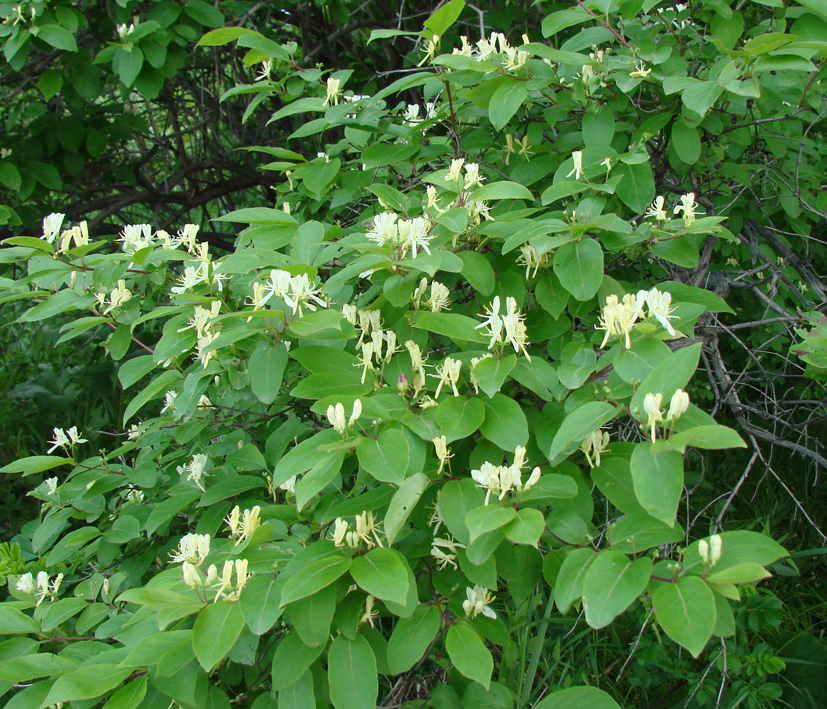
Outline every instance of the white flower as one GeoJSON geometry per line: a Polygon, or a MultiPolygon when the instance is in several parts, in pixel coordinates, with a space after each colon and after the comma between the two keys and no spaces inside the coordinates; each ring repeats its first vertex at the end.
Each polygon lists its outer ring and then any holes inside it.
{"type": "Polygon", "coordinates": [[[164,404],[161,410],[161,414],[165,413],[169,411],[174,414],[175,410],[175,401],[177,397],[178,392],[170,390],[165,393],[164,404]]]}
{"type": "Polygon", "coordinates": [[[488,348],[492,350],[494,346],[502,341],[503,322],[499,315],[500,305],[500,300],[499,296],[495,296],[490,306],[484,314],[486,318],[483,322],[475,327],[476,330],[483,327],[487,328],[486,336],[490,338],[488,348]]]}
{"type": "Polygon", "coordinates": [[[449,357],[444,360],[442,366],[437,366],[437,371],[440,377],[440,380],[433,398],[438,398],[444,384],[450,384],[454,396],[460,396],[456,385],[459,379],[461,367],[461,361],[449,357]]]}
{"type": "Polygon", "coordinates": [[[448,566],[457,569],[456,561],[458,548],[465,548],[464,545],[453,540],[444,538],[435,538],[432,543],[431,556],[436,560],[438,569],[441,570],[448,566]]]}
{"type": "Polygon", "coordinates": [[[681,204],[676,206],[673,211],[676,214],[683,212],[682,216],[685,226],[691,225],[695,220],[696,212],[695,194],[691,192],[680,197],[681,204]]]}
{"type": "Polygon", "coordinates": [[[417,64],[420,66],[426,62],[431,60],[435,57],[439,47],[440,39],[440,35],[434,34],[424,43],[423,50],[425,55],[421,61],[417,64]]]}
{"type": "Polygon", "coordinates": [[[652,71],[651,67],[648,69],[644,68],[644,65],[641,61],[635,68],[634,70],[629,73],[629,78],[647,78],[652,71]]]}
{"type": "Polygon", "coordinates": [[[461,171],[464,164],[464,158],[452,159],[451,165],[448,172],[446,176],[446,180],[450,182],[458,182],[461,176],[461,171]]]}
{"type": "Polygon", "coordinates": [[[338,549],[344,546],[349,527],[348,523],[343,518],[336,518],[334,522],[334,531],[333,538],[334,544],[338,549]]]}
{"type": "Polygon", "coordinates": [[[624,338],[626,349],[631,348],[631,331],[635,323],[643,313],[643,306],[645,301],[646,291],[639,291],[636,296],[629,294],[625,295],[621,304],[616,295],[607,296],[600,322],[596,329],[605,330],[606,334],[599,348],[604,348],[612,335],[624,338]]]}
{"type": "Polygon", "coordinates": [[[511,343],[516,353],[522,351],[528,361],[532,361],[526,349],[526,345],[528,344],[526,330],[524,322],[524,317],[517,309],[516,300],[512,297],[506,298],[507,311],[506,315],[501,319],[505,329],[505,340],[511,343]]]}
{"type": "Polygon", "coordinates": [[[328,77],[326,83],[326,96],[323,106],[338,105],[339,99],[342,94],[340,86],[341,83],[339,78],[328,77]]]}
{"type": "Polygon", "coordinates": [[[384,212],[375,216],[373,222],[374,226],[370,231],[366,233],[367,238],[382,246],[386,243],[394,243],[397,241],[398,231],[397,223],[398,215],[392,212],[384,212]]]}
{"type": "Polygon", "coordinates": [[[126,288],[125,281],[122,279],[117,281],[117,286],[109,293],[109,305],[103,312],[104,316],[113,310],[119,308],[128,301],[129,301],[133,294],[126,288]]]}
{"type": "Polygon", "coordinates": [[[519,249],[520,253],[516,261],[517,265],[526,265],[526,279],[536,277],[538,270],[541,266],[545,266],[548,262],[548,252],[540,253],[530,244],[522,244],[519,249]]]}
{"type": "Polygon", "coordinates": [[[573,169],[565,176],[568,177],[575,176],[575,180],[579,180],[582,175],[583,171],[582,160],[582,151],[575,151],[572,153],[573,169]]]}
{"type": "Polygon", "coordinates": [[[469,189],[477,186],[481,186],[483,179],[479,173],[479,163],[469,163],[464,166],[465,173],[464,184],[464,189],[469,189]]]}
{"type": "Polygon", "coordinates": [[[668,219],[668,215],[664,207],[665,201],[664,196],[657,196],[648,210],[644,214],[645,217],[654,217],[659,222],[664,221],[668,219]]]}
{"type": "Polygon", "coordinates": [[[475,617],[481,614],[489,618],[496,619],[496,614],[488,605],[496,598],[489,593],[487,588],[476,584],[473,588],[468,587],[466,591],[467,598],[463,603],[463,609],[467,617],[475,617]]]}
{"type": "Polygon", "coordinates": [[[201,565],[208,555],[210,551],[210,540],[211,538],[209,534],[187,534],[180,539],[179,544],[174,554],[170,554],[171,558],[169,563],[178,563],[185,562],[197,567],[201,565]]]}
{"type": "Polygon", "coordinates": [[[656,425],[663,421],[662,406],[662,393],[654,394],[650,392],[645,395],[643,404],[644,412],[647,416],[646,428],[650,430],[650,438],[653,443],[656,439],[656,425]]]}
{"type": "Polygon", "coordinates": [[[120,240],[123,244],[123,249],[126,254],[131,255],[140,250],[148,247],[154,244],[151,225],[147,224],[139,224],[135,225],[125,225],[120,240]]]}
{"type": "Polygon", "coordinates": [[[435,281],[431,283],[431,292],[430,297],[425,304],[433,312],[439,312],[450,307],[450,290],[441,283],[435,281]]]}
{"type": "Polygon", "coordinates": [[[432,441],[434,445],[436,454],[440,462],[437,475],[441,474],[445,464],[445,462],[453,456],[448,454],[447,440],[446,436],[444,435],[439,437],[435,437],[432,441]]]}
{"type": "Polygon", "coordinates": [[[54,242],[57,235],[60,231],[65,215],[61,213],[51,213],[43,219],[42,225],[43,229],[43,234],[42,238],[50,244],[54,242]]]}
{"type": "Polygon", "coordinates": [[[204,584],[200,574],[194,565],[185,561],[182,567],[183,579],[186,585],[193,590],[197,590],[204,584]]]}
{"type": "Polygon", "coordinates": [[[293,475],[284,482],[278,486],[280,490],[281,489],[292,494],[295,494],[295,488],[297,480],[297,476],[293,475]]]}
{"type": "Polygon", "coordinates": [[[419,117],[420,107],[418,104],[408,104],[404,112],[402,117],[405,122],[414,125],[421,123],[422,119],[419,117]]]}
{"type": "Polygon", "coordinates": [[[586,458],[588,465],[593,468],[601,465],[601,454],[607,451],[610,438],[609,433],[598,429],[589,434],[582,442],[580,448],[586,458]]]}
{"type": "Polygon", "coordinates": [[[205,469],[208,459],[207,454],[195,454],[190,462],[182,466],[177,466],[177,473],[182,474],[187,473],[186,480],[194,482],[197,487],[203,491],[205,490],[202,481],[202,477],[206,476],[205,469]]]}
{"type": "Polygon", "coordinates": [[[335,405],[329,405],[326,412],[327,418],[330,424],[339,435],[344,435],[347,429],[343,404],[338,403],[335,405]]]}
{"type": "Polygon", "coordinates": [[[672,310],[671,305],[671,294],[667,292],[660,292],[657,288],[653,288],[644,295],[649,317],[654,317],[667,331],[670,335],[674,337],[676,332],[668,320],[676,318],[671,315],[672,310]]]}
{"type": "Polygon", "coordinates": [[[21,592],[30,595],[34,593],[35,589],[35,585],[33,576],[31,572],[27,572],[19,577],[16,584],[16,589],[21,592]]]}
{"type": "Polygon", "coordinates": [[[57,491],[58,486],[59,482],[57,477],[48,478],[44,481],[47,488],[47,495],[54,495],[57,491]]]}
{"type": "Polygon", "coordinates": [[[681,389],[677,389],[671,398],[668,412],[666,417],[666,421],[672,421],[678,418],[689,409],[689,397],[687,393],[681,389]]]}

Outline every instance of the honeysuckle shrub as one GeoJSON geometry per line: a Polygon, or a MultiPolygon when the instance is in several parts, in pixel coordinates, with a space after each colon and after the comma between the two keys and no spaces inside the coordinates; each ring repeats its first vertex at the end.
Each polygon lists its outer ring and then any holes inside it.
{"type": "Polygon", "coordinates": [[[205,47],[243,41],[250,64],[264,64],[257,82],[236,87],[227,98],[253,93],[252,112],[279,98],[272,122],[296,121],[292,145],[256,146],[269,160],[263,168],[281,174],[275,206],[240,208],[215,219],[242,227],[232,252],[219,255],[188,223],[173,234],[149,224],[125,225],[118,243],[91,239],[86,223],[68,224],[60,211],[44,216],[41,232],[6,240],[2,260],[25,262],[28,276],[3,283],[5,301],[33,301],[22,322],[64,317],[62,341],[71,342],[96,328],[111,331],[104,346],[130,399],[112,446],[91,450],[87,432],[68,420],[36,455],[5,466],[2,473],[49,476],[31,492],[43,505],[9,551],[8,597],[0,606],[0,678],[8,706],[213,706],[373,706],[426,700],[436,706],[477,706],[484,695],[510,705],[613,707],[616,702],[596,687],[546,687],[536,672],[551,615],[580,613],[592,629],[608,628],[622,614],[646,619],[672,651],[699,657],[710,642],[736,633],[733,609],[786,551],[760,532],[699,526],[683,481],[686,451],[743,447],[741,438],[694,403],[693,379],[702,349],[695,332],[705,313],[728,313],[725,300],[691,282],[703,253],[735,243],[730,220],[739,178],[711,170],[725,148],[709,149],[707,172],[695,174],[700,137],[723,134],[722,114],[747,123],[762,100],[773,118],[784,101],[812,114],[804,81],[824,42],[786,34],[767,21],[745,30],[740,12],[723,3],[658,10],[654,2],[596,3],[549,14],[540,36],[463,38],[452,28],[464,5],[453,0],[433,13],[420,36],[419,67],[378,92],[348,84],[349,72],[295,67],[292,50],[239,27],[214,30],[200,41],[205,47]],[[652,164],[651,138],[671,129],[667,164],[652,164]],[[557,32],[579,28],[561,47],[552,46],[557,32]],[[530,658],[518,651],[531,631],[530,658]]]}

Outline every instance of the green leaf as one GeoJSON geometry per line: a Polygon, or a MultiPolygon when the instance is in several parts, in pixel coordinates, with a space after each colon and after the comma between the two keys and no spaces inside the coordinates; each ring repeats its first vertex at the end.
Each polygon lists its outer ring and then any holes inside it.
{"type": "Polygon", "coordinates": [[[436,606],[418,606],[413,615],[408,618],[400,619],[396,624],[388,641],[387,652],[389,669],[391,674],[398,675],[411,669],[421,658],[430,645],[439,630],[441,623],[440,613],[436,606]]]}
{"type": "Polygon", "coordinates": [[[130,51],[123,49],[119,50],[116,56],[119,57],[118,68],[118,74],[123,84],[127,87],[131,87],[141,70],[144,61],[144,57],[143,53],[139,47],[133,46],[130,51]]]}
{"type": "Polygon", "coordinates": [[[287,352],[281,343],[271,346],[258,347],[251,356],[248,366],[252,391],[258,400],[265,404],[271,404],[277,396],[282,383],[285,367],[287,363],[287,352]]]}
{"type": "Polygon", "coordinates": [[[529,508],[523,508],[518,511],[517,517],[503,527],[503,532],[508,540],[516,544],[528,545],[533,547],[537,547],[540,537],[545,530],[545,520],[542,513],[538,510],[529,508]]]}
{"type": "Polygon", "coordinates": [[[314,594],[330,585],[351,568],[352,559],[338,552],[337,554],[320,558],[308,564],[289,577],[282,588],[280,606],[283,607],[288,604],[314,594]]]}
{"type": "Polygon", "coordinates": [[[50,706],[60,702],[79,701],[99,697],[116,687],[127,677],[132,673],[132,668],[122,669],[117,664],[109,664],[101,663],[79,668],[58,677],[44,701],[42,706],[50,706]]]}
{"type": "Polygon", "coordinates": [[[643,512],[634,491],[634,485],[631,474],[629,458],[624,455],[604,455],[601,461],[601,465],[591,469],[591,478],[602,494],[606,496],[610,503],[623,513],[643,512]]]}
{"type": "MultiPolygon", "coordinates": [[[[499,181],[484,185],[476,189],[469,197],[470,200],[494,200],[517,199],[533,201],[534,197],[529,189],[518,183],[510,181],[499,181]]],[[[465,253],[477,253],[475,252],[462,252],[465,253]]]]}
{"type": "Polygon", "coordinates": [[[441,37],[454,23],[459,17],[465,6],[464,0],[450,0],[450,1],[438,7],[424,23],[425,28],[430,30],[431,34],[441,37]]]}
{"type": "Polygon", "coordinates": [[[451,397],[441,401],[436,410],[436,421],[443,435],[445,435],[448,443],[468,437],[478,431],[485,420],[486,410],[481,400],[477,398],[451,397]]]}
{"type": "Polygon", "coordinates": [[[45,42],[55,48],[70,52],[77,52],[77,46],[74,35],[62,26],[54,24],[47,24],[38,26],[37,38],[45,42]]]}
{"type": "MultiPolygon", "coordinates": [[[[285,689],[278,692],[278,705],[279,709],[316,709],[314,685],[312,672],[308,668],[297,681],[285,689]]],[[[270,700],[266,706],[273,704],[270,700]]]]}
{"type": "MultiPolygon", "coordinates": [[[[528,87],[527,82],[515,79],[502,84],[497,88],[491,98],[488,108],[489,118],[495,130],[501,131],[520,108],[528,95],[528,87]]],[[[530,195],[529,197],[504,197],[506,198],[533,199],[530,195]]],[[[493,199],[493,197],[487,197],[484,199],[493,199]]],[[[529,192],[525,187],[525,192],[529,192]]]]}
{"type": "Polygon", "coordinates": [[[353,640],[341,635],[333,640],[328,655],[328,672],[331,701],[336,709],[375,709],[378,696],[378,684],[376,658],[370,644],[364,636],[358,635],[353,640]]]}
{"type": "Polygon", "coordinates": [[[496,276],[493,268],[487,259],[481,254],[475,251],[465,250],[458,254],[463,263],[461,272],[463,276],[473,288],[485,296],[490,296],[494,291],[496,276]]]}
{"type": "Polygon", "coordinates": [[[238,602],[220,601],[209,605],[199,612],[193,627],[192,644],[195,655],[202,668],[209,673],[225,658],[237,641],[245,625],[238,602]]]}
{"type": "Polygon", "coordinates": [[[536,704],[534,709],[622,709],[606,692],[595,687],[585,686],[571,687],[554,692],[536,704]]]}
{"type": "Polygon", "coordinates": [[[506,356],[501,359],[496,357],[487,357],[480,360],[473,368],[473,373],[479,383],[480,388],[490,397],[493,397],[501,388],[506,379],[513,369],[517,361],[516,355],[512,354],[506,356]]]}
{"type": "Polygon", "coordinates": [[[364,591],[382,600],[405,605],[409,591],[409,569],[405,557],[393,549],[376,547],[363,556],[356,557],[350,567],[350,573],[354,580],[364,591]]]}
{"type": "Polygon", "coordinates": [[[681,98],[686,108],[696,113],[699,117],[703,118],[723,92],[723,88],[719,86],[715,81],[702,81],[683,89],[681,94],[681,98]]]}
{"type": "Polygon", "coordinates": [[[545,454],[551,463],[555,464],[574,451],[578,449],[583,440],[592,432],[611,420],[617,413],[617,408],[606,402],[589,402],[572,411],[563,421],[553,439],[549,451],[545,454]]]}
{"type": "Polygon", "coordinates": [[[205,26],[216,27],[220,27],[226,23],[223,15],[220,10],[202,0],[187,0],[183,10],[187,15],[197,22],[205,26]]]}
{"type": "Polygon", "coordinates": [[[296,505],[300,512],[308,502],[336,479],[340,472],[344,458],[345,452],[340,450],[326,455],[314,465],[296,484],[296,505]]]}
{"type": "Polygon", "coordinates": [[[74,669],[77,665],[76,661],[46,652],[42,652],[6,659],[0,662],[0,679],[15,684],[29,681],[33,679],[49,676],[66,672],[74,669]]]}
{"type": "Polygon", "coordinates": [[[414,145],[410,145],[387,143],[374,143],[368,147],[362,152],[361,156],[363,164],[369,169],[409,161],[417,152],[419,148],[414,145]]]}
{"type": "Polygon", "coordinates": [[[324,643],[311,648],[305,645],[297,633],[292,633],[284,637],[277,647],[272,662],[272,687],[279,691],[286,689],[299,680],[304,673],[321,654],[325,647],[324,643]]]}
{"type": "Polygon", "coordinates": [[[148,676],[145,674],[138,677],[113,693],[102,709],[136,709],[140,706],[146,696],[148,676]]]}
{"type": "Polygon", "coordinates": [[[337,589],[335,585],[331,585],[310,596],[302,599],[291,604],[285,608],[285,615],[288,621],[295,629],[305,644],[315,646],[326,643],[330,632],[330,628],[336,607],[337,589]]]}
{"type": "Polygon", "coordinates": [[[212,30],[204,35],[195,46],[221,46],[235,40],[244,35],[255,35],[262,36],[253,30],[241,27],[223,27],[221,28],[212,30]]]}
{"type": "Polygon", "coordinates": [[[734,429],[724,426],[697,426],[681,432],[672,434],[666,441],[658,441],[655,445],[656,449],[665,446],[682,453],[690,446],[702,449],[710,449],[743,448],[747,445],[734,429]]]}
{"type": "Polygon", "coordinates": [[[669,402],[677,389],[683,389],[689,381],[697,368],[700,356],[701,344],[697,343],[673,353],[654,368],[637,389],[629,407],[641,420],[645,420],[643,412],[643,402],[647,393],[661,393],[664,405],[668,406],[669,402]]]}
{"type": "Polygon", "coordinates": [[[623,553],[639,554],[647,549],[665,544],[675,543],[684,539],[684,533],[679,524],[672,526],[654,518],[642,511],[627,514],[617,521],[610,533],[610,540],[612,548],[623,553]]]}
{"type": "Polygon", "coordinates": [[[591,564],[597,556],[591,548],[578,548],[569,552],[562,564],[557,575],[554,600],[560,613],[566,614],[574,601],[580,598],[583,594],[583,580],[591,564]]]}
{"type": "Polygon", "coordinates": [[[601,628],[606,626],[618,615],[627,609],[643,592],[648,584],[652,565],[652,560],[644,556],[632,562],[626,555],[612,550],[600,552],[589,567],[583,579],[583,605],[587,622],[592,628],[601,628]]]}
{"type": "Polygon", "coordinates": [[[695,576],[683,576],[675,583],[665,583],[653,592],[652,599],[657,621],[670,638],[688,650],[692,656],[697,658],[703,650],[712,634],[716,619],[716,606],[713,593],[704,581],[695,576]]]}
{"type": "Polygon", "coordinates": [[[448,630],[446,641],[446,650],[453,665],[462,675],[483,685],[487,690],[490,686],[493,669],[493,658],[474,628],[466,620],[454,623],[448,630]]]}
{"type": "Polygon", "coordinates": [[[683,488],[683,456],[673,449],[655,453],[651,442],[641,442],[636,445],[631,457],[630,466],[636,496],[642,507],[648,514],[670,526],[674,526],[678,506],[683,488]]]}
{"type": "Polygon", "coordinates": [[[734,584],[745,583],[755,583],[766,578],[771,577],[771,574],[759,564],[752,562],[737,564],[723,570],[711,574],[707,577],[707,581],[713,583],[730,583],[734,584]]]}
{"type": "Polygon", "coordinates": [[[361,467],[373,477],[382,482],[389,482],[397,485],[402,483],[409,466],[410,452],[408,442],[400,429],[396,428],[384,430],[377,439],[369,438],[364,438],[357,448],[357,454],[361,467]]]}
{"type": "Polygon", "coordinates": [[[74,464],[73,459],[60,456],[42,455],[40,456],[31,456],[17,460],[7,465],[0,469],[0,473],[21,473],[25,476],[33,474],[45,472],[61,465],[70,464],[74,464]]]}
{"type": "Polygon", "coordinates": [[[678,117],[673,124],[671,134],[672,143],[679,158],[685,163],[689,165],[694,165],[700,157],[701,149],[701,144],[698,129],[689,125],[683,118],[678,117]]]}
{"type": "Polygon", "coordinates": [[[528,423],[524,413],[517,401],[498,392],[488,401],[484,401],[485,411],[485,419],[479,429],[483,436],[504,450],[513,451],[518,446],[524,446],[528,440],[528,423]]]}
{"type": "Polygon", "coordinates": [[[587,10],[580,8],[573,8],[554,12],[544,18],[541,26],[541,30],[544,37],[549,37],[571,26],[581,24],[592,19],[587,10]]]}
{"type": "Polygon", "coordinates": [[[0,635],[6,635],[32,633],[40,633],[40,625],[31,617],[23,613],[19,610],[5,604],[0,604],[0,635]]]}
{"type": "Polygon", "coordinates": [[[163,371],[158,375],[140,392],[131,400],[124,413],[122,424],[125,428],[127,422],[146,404],[150,401],[164,394],[167,390],[171,388],[173,383],[179,380],[180,374],[175,371],[163,371]]]}
{"type": "Polygon", "coordinates": [[[245,585],[239,603],[244,621],[252,632],[258,636],[270,630],[283,613],[280,603],[281,589],[284,584],[281,576],[277,576],[275,579],[262,574],[253,576],[245,585]]]}
{"type": "Polygon", "coordinates": [[[420,311],[413,316],[412,327],[448,337],[456,342],[463,342],[486,343],[488,339],[476,328],[480,323],[476,320],[461,314],[424,312],[420,311]]]}
{"type": "Polygon", "coordinates": [[[655,185],[651,165],[647,162],[631,164],[622,163],[616,168],[615,175],[621,177],[616,189],[616,193],[623,203],[635,212],[639,214],[643,213],[655,198],[655,185]]]}
{"type": "Polygon", "coordinates": [[[597,292],[603,280],[604,264],[603,250],[597,240],[586,238],[579,241],[566,243],[555,251],[553,264],[554,272],[563,286],[576,300],[583,301],[591,299],[597,292]]]}
{"type": "Polygon", "coordinates": [[[470,510],[466,515],[465,522],[470,534],[469,538],[471,542],[485,534],[506,525],[517,517],[517,513],[513,508],[500,506],[495,500],[495,504],[487,505],[483,505],[470,510]]]}
{"type": "Polygon", "coordinates": [[[423,473],[417,473],[405,479],[392,498],[384,519],[384,527],[389,546],[393,543],[399,533],[430,482],[428,476],[423,473]]]}

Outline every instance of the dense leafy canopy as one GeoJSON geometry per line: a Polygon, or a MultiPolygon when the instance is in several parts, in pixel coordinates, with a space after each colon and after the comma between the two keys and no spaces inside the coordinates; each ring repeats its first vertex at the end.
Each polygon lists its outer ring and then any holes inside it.
{"type": "MultiPolygon", "coordinates": [[[[79,1],[6,7],[3,90],[9,110],[0,168],[6,229],[0,302],[21,306],[18,323],[60,323],[59,342],[100,341],[126,398],[103,437],[68,419],[40,449],[7,464],[0,473],[47,478],[31,493],[43,506],[7,552],[8,597],[0,606],[0,681],[9,706],[169,706],[302,706],[369,707],[427,700],[435,706],[528,706],[547,691],[537,664],[549,654],[561,689],[536,706],[617,706],[605,691],[596,675],[556,670],[561,654],[545,641],[550,622],[569,623],[576,607],[590,628],[658,628],[669,648],[714,662],[736,633],[736,612],[761,598],[754,587],[787,552],[766,534],[727,526],[728,492],[719,515],[695,507],[692,493],[704,480],[690,464],[698,452],[779,444],[822,463],[806,414],[823,407],[823,284],[824,164],[822,63],[827,51],[827,11],[817,3],[706,1],[684,6],[632,0],[475,10],[453,0],[420,17],[395,19],[384,3],[369,3],[348,20],[348,5],[175,2],[95,4],[79,1]],[[795,441],[770,432],[748,413],[746,384],[795,323],[808,379],[768,416],[802,432],[795,441]],[[720,318],[746,311],[765,349],[741,381],[733,375],[733,347],[744,344],[720,318]],[[692,379],[701,367],[712,382],[712,395],[692,379]],[[731,427],[715,421],[723,407],[732,412],[731,427]]],[[[768,683],[751,688],[751,701],[777,691],[768,683]]],[[[705,696],[696,681],[684,701],[705,696]]],[[[769,656],[761,680],[779,670],[769,656]]]]}

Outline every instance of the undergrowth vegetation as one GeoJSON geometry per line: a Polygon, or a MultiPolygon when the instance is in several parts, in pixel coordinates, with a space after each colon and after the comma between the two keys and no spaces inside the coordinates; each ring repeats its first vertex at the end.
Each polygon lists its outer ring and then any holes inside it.
{"type": "Polygon", "coordinates": [[[259,4],[120,0],[103,13],[81,0],[4,7],[4,96],[11,116],[0,139],[3,240],[0,455],[8,482],[0,568],[7,585],[0,609],[0,696],[7,707],[510,707],[822,706],[824,701],[824,451],[827,326],[824,311],[824,58],[827,54],[827,10],[818,2],[704,0],[683,6],[636,0],[475,7],[451,0],[410,18],[378,3],[287,3],[279,12],[259,4]]]}

